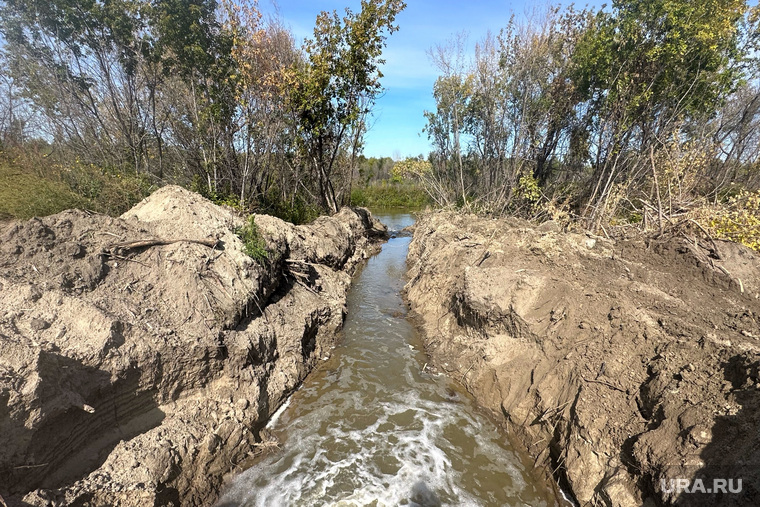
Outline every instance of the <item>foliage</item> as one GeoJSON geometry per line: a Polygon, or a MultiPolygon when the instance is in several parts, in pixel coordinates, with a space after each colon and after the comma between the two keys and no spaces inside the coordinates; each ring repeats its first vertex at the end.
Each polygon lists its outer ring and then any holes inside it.
{"type": "Polygon", "coordinates": [[[538,209],[542,196],[538,180],[531,174],[522,174],[519,178],[517,186],[517,197],[525,203],[531,211],[535,211],[538,209]]]}
{"type": "Polygon", "coordinates": [[[272,215],[297,225],[302,224],[311,223],[322,214],[322,209],[317,205],[308,201],[300,196],[296,196],[290,201],[284,201],[273,198],[264,201],[260,208],[260,212],[272,215]]]}
{"type": "Polygon", "coordinates": [[[21,219],[57,213],[69,208],[81,208],[116,216],[123,213],[150,194],[155,188],[144,175],[111,170],[80,162],[72,164],[61,163],[48,153],[34,153],[28,149],[21,151],[15,150],[0,154],[0,215],[4,218],[16,218],[21,219]]]}
{"type": "Polygon", "coordinates": [[[588,96],[613,104],[622,100],[631,123],[655,121],[658,114],[686,114],[693,116],[713,112],[740,77],[738,67],[730,64],[738,55],[738,26],[746,10],[745,0],[722,0],[706,2],[694,2],[682,0],[627,0],[614,2],[612,12],[599,11],[594,21],[593,29],[586,32],[573,55],[580,90],[588,96]]]}
{"type": "Polygon", "coordinates": [[[256,224],[254,215],[250,215],[245,226],[237,228],[234,232],[242,241],[244,245],[244,252],[260,264],[268,260],[268,252],[266,248],[266,242],[261,235],[256,224]]]}
{"type": "Polygon", "coordinates": [[[432,165],[430,162],[420,158],[408,158],[404,160],[397,162],[393,167],[391,171],[391,176],[393,181],[401,181],[411,179],[411,180],[424,178],[432,172],[432,165]]]}
{"type": "Polygon", "coordinates": [[[379,182],[375,182],[365,186],[354,187],[351,196],[351,204],[359,206],[381,208],[421,208],[430,203],[429,197],[426,193],[419,185],[411,183],[404,183],[388,181],[383,181],[379,182]]]}
{"type": "Polygon", "coordinates": [[[35,216],[42,216],[56,213],[66,209],[86,207],[87,201],[74,193],[65,183],[48,179],[32,174],[20,171],[3,160],[0,164],[0,220],[9,219],[28,219],[35,216]]]}
{"type": "Polygon", "coordinates": [[[16,81],[31,110],[46,120],[37,124],[34,134],[57,142],[89,163],[155,174],[161,178],[169,156],[167,143],[182,148],[173,152],[178,157],[195,154],[207,163],[216,156],[208,151],[218,149],[219,124],[228,120],[234,105],[224,100],[228,94],[226,77],[230,73],[229,43],[215,18],[216,3],[212,0],[160,0],[152,3],[142,0],[115,0],[108,2],[71,2],[67,0],[33,1],[6,0],[2,5],[0,29],[5,39],[9,75],[16,81]]]}
{"type": "Polygon", "coordinates": [[[427,124],[425,129],[435,148],[431,158],[433,191],[445,203],[478,201],[476,206],[496,212],[505,212],[512,208],[520,177],[530,172],[541,185],[549,181],[562,155],[559,149],[582,145],[583,128],[578,120],[578,95],[570,78],[570,55],[587,22],[588,13],[570,10],[563,14],[556,8],[551,8],[534,24],[519,24],[512,20],[496,39],[490,34],[476,44],[474,61],[467,61],[462,57],[464,41],[459,36],[450,46],[437,49],[431,56],[442,72],[433,89],[436,106],[435,112],[426,112],[427,124]]]}
{"type": "MultiPolygon", "coordinates": [[[[575,217],[594,232],[611,223],[633,223],[645,229],[677,220],[733,188],[760,189],[760,83],[756,76],[760,63],[760,6],[748,7],[744,0],[697,2],[682,0],[615,0],[610,8],[597,11],[551,8],[524,23],[510,22],[495,39],[491,34],[476,43],[474,59],[465,58],[463,37],[458,35],[449,46],[433,48],[430,56],[441,72],[433,87],[436,109],[426,113],[426,131],[435,148],[423,170],[403,170],[423,186],[437,204],[493,214],[510,213],[540,219],[557,217],[562,221],[575,217]]],[[[730,215],[751,231],[750,218],[730,215]]]]}
{"type": "Polygon", "coordinates": [[[217,205],[231,208],[239,212],[243,213],[247,212],[245,208],[241,203],[237,196],[229,192],[229,189],[209,189],[198,174],[195,174],[188,188],[188,189],[199,194],[217,205]]]}
{"type": "Polygon", "coordinates": [[[381,158],[372,157],[368,158],[360,154],[357,160],[357,169],[355,176],[358,184],[368,185],[371,182],[380,181],[388,179],[395,163],[391,157],[379,157],[381,158]]]}
{"type": "Polygon", "coordinates": [[[713,237],[737,242],[760,252],[760,191],[751,192],[742,191],[737,195],[733,196],[723,204],[703,206],[691,212],[691,216],[707,229],[713,237]]]}
{"type": "Polygon", "coordinates": [[[709,123],[741,81],[745,60],[751,53],[751,44],[740,44],[755,28],[744,22],[752,16],[744,0],[720,0],[712,2],[690,2],[683,0],[628,0],[614,3],[612,11],[598,13],[578,44],[572,58],[575,82],[589,109],[588,122],[599,134],[590,154],[594,169],[584,211],[591,229],[598,228],[611,202],[613,186],[618,185],[634,188],[642,181],[642,175],[652,171],[651,151],[659,152],[670,138],[682,140],[694,136],[704,141],[706,128],[716,128],[709,123]]]}
{"type": "Polygon", "coordinates": [[[0,144],[21,146],[38,138],[53,146],[61,164],[71,169],[68,182],[86,196],[104,191],[94,166],[108,174],[144,174],[145,181],[191,185],[214,200],[236,201],[244,209],[273,208],[308,220],[316,206],[332,212],[347,199],[361,149],[367,114],[381,89],[381,55],[387,36],[395,31],[394,18],[405,5],[400,0],[364,1],[360,13],[346,12],[345,17],[321,13],[313,37],[299,50],[291,33],[276,19],[264,19],[252,0],[121,0],[74,2],[70,0],[0,0],[0,144]]]}
{"type": "Polygon", "coordinates": [[[76,163],[71,165],[57,165],[53,167],[53,171],[58,172],[62,180],[78,195],[85,197],[89,203],[86,207],[94,211],[114,216],[120,215],[149,195],[157,188],[145,174],[136,174],[128,170],[124,171],[98,167],[93,164],[76,163]]]}
{"type": "Polygon", "coordinates": [[[232,34],[232,56],[236,66],[236,73],[230,78],[234,85],[234,100],[239,105],[234,119],[233,144],[240,150],[235,176],[230,183],[236,192],[242,206],[265,199],[275,185],[279,184],[283,201],[292,198],[286,194],[297,192],[299,183],[284,166],[282,155],[297,158],[295,152],[296,139],[286,134],[294,129],[294,118],[287,108],[287,93],[283,93],[289,70],[301,57],[297,51],[292,35],[276,21],[265,22],[254,6],[236,3],[231,0],[224,0],[222,5],[225,13],[224,27],[232,34]]]}
{"type": "Polygon", "coordinates": [[[453,206],[457,192],[453,189],[456,185],[456,179],[449,173],[443,170],[444,174],[435,170],[435,167],[431,161],[418,158],[408,158],[395,164],[391,172],[391,177],[392,181],[412,182],[420,186],[428,195],[431,201],[440,207],[444,207],[453,206]]]}
{"type": "Polygon", "coordinates": [[[303,159],[308,160],[322,205],[327,211],[337,211],[351,182],[355,160],[359,152],[366,127],[366,118],[381,90],[379,66],[384,62],[381,57],[387,36],[398,29],[394,22],[397,15],[406,5],[400,0],[369,1],[362,0],[360,13],[353,13],[348,8],[342,20],[337,13],[323,12],[318,16],[313,38],[306,40],[304,48],[306,59],[292,67],[287,84],[290,107],[296,115],[300,146],[304,153],[303,159]],[[337,190],[333,183],[335,169],[340,171],[337,190]]]}

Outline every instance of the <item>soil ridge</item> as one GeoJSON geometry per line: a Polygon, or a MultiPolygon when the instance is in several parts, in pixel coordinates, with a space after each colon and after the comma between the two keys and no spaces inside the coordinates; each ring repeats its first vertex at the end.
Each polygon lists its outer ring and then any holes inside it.
{"type": "Polygon", "coordinates": [[[162,188],[117,219],[76,209],[5,226],[0,240],[0,498],[10,505],[211,505],[226,475],[238,471],[257,450],[268,445],[263,427],[267,420],[335,344],[345,315],[347,289],[356,267],[378,249],[387,229],[363,208],[345,208],[332,217],[323,217],[308,225],[296,226],[270,216],[256,215],[255,224],[266,245],[267,258],[257,261],[245,254],[243,243],[234,232],[246,222],[238,215],[178,186],[162,188]]]}
{"type": "Polygon", "coordinates": [[[634,238],[614,241],[588,234],[564,233],[553,223],[536,226],[514,219],[490,219],[438,211],[419,218],[409,250],[406,298],[421,330],[434,367],[460,381],[482,405],[504,421],[535,458],[537,466],[545,465],[581,505],[607,506],[676,505],[753,505],[760,493],[760,341],[760,260],[756,253],[740,245],[719,241],[714,244],[689,236],[660,239],[634,238]],[[687,493],[671,487],[676,479],[686,479],[693,486],[699,478],[708,490],[715,480],[742,479],[742,492],[687,493]]]}

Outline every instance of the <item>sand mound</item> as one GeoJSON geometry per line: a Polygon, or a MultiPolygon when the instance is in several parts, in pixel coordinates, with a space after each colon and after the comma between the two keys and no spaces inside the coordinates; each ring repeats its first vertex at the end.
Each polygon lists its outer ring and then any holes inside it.
{"type": "Polygon", "coordinates": [[[521,222],[436,213],[418,222],[409,254],[408,299],[426,335],[427,346],[436,366],[463,383],[487,409],[506,419],[540,463],[545,462],[582,505],[754,505],[760,494],[760,310],[760,260],[755,252],[733,243],[718,242],[718,257],[712,244],[682,237],[658,241],[641,239],[615,242],[593,236],[562,233],[548,225],[536,228],[521,222]],[[701,477],[705,490],[714,488],[713,480],[743,480],[741,493],[691,492],[701,477]],[[688,481],[690,493],[673,487],[678,479],[688,481]]]}
{"type": "Polygon", "coordinates": [[[215,498],[223,477],[255,451],[261,426],[335,342],[345,311],[345,295],[353,269],[371,250],[385,229],[363,209],[348,210],[306,226],[296,226],[268,216],[255,217],[268,251],[268,260],[258,262],[246,255],[234,230],[244,224],[234,213],[180,187],[164,187],[117,219],[75,210],[8,226],[0,238],[0,494],[8,501],[44,506],[53,502],[98,505],[207,505],[215,498]]]}

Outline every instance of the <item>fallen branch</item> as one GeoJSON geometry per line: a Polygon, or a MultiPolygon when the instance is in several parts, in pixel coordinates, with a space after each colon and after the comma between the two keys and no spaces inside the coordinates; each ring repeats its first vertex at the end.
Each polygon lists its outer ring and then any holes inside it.
{"type": "Polygon", "coordinates": [[[275,440],[267,440],[269,441],[258,442],[253,444],[253,447],[258,450],[264,451],[280,449],[280,443],[275,440]]]}
{"type": "Polygon", "coordinates": [[[299,273],[294,272],[290,272],[287,274],[289,274],[294,282],[307,290],[318,297],[320,297],[319,293],[317,293],[317,292],[302,281],[296,276],[294,275],[306,276],[299,273]]]}
{"type": "Polygon", "coordinates": [[[14,470],[27,469],[37,468],[44,467],[49,465],[49,463],[41,463],[43,464],[29,465],[22,465],[13,467],[14,470]]]}
{"type": "Polygon", "coordinates": [[[145,267],[149,267],[148,265],[135,259],[130,259],[126,257],[112,253],[111,252],[110,256],[116,259],[130,262],[134,262],[140,264],[145,267]]]}
{"type": "Polygon", "coordinates": [[[697,226],[710,241],[713,247],[713,251],[717,260],[722,258],[719,252],[716,242],[703,226],[694,220],[687,217],[686,221],[690,222],[697,226]]]}
{"type": "Polygon", "coordinates": [[[296,264],[311,266],[322,267],[322,265],[317,263],[314,263],[296,259],[285,259],[285,263],[296,264]]]}
{"type": "Polygon", "coordinates": [[[627,394],[627,392],[623,389],[608,382],[601,380],[596,380],[588,379],[584,377],[583,380],[590,383],[595,383],[603,385],[623,393],[627,394]]]}
{"type": "Polygon", "coordinates": [[[467,387],[470,387],[466,384],[465,383],[465,378],[466,376],[473,367],[475,363],[475,360],[468,368],[464,373],[461,378],[460,383],[467,385],[467,387]]]}
{"type": "Polygon", "coordinates": [[[558,413],[571,403],[570,401],[552,408],[546,409],[539,418],[537,422],[541,423],[546,421],[550,418],[558,413]]]}
{"type": "Polygon", "coordinates": [[[194,243],[206,246],[213,249],[219,244],[219,241],[215,239],[202,239],[198,240],[194,239],[177,239],[173,240],[153,239],[148,239],[144,240],[140,240],[117,243],[111,245],[103,252],[110,255],[114,252],[121,251],[125,251],[156,246],[167,245],[182,242],[194,243]]]}

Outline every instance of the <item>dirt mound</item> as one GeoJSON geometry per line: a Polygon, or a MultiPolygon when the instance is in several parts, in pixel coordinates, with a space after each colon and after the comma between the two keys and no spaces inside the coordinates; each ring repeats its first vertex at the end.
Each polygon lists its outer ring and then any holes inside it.
{"type": "Polygon", "coordinates": [[[545,463],[582,505],[629,506],[652,505],[754,505],[760,494],[760,274],[758,254],[738,245],[725,242],[712,243],[684,237],[658,241],[630,240],[615,242],[592,236],[557,232],[551,225],[535,228],[523,222],[438,213],[423,217],[417,224],[409,255],[408,301],[424,332],[428,351],[436,367],[462,382],[486,408],[505,419],[539,462],[545,463]]]}
{"type": "Polygon", "coordinates": [[[0,239],[0,494],[11,505],[87,504],[92,505],[206,505],[214,500],[224,476],[256,451],[262,425],[335,342],[345,311],[345,294],[355,265],[370,255],[385,230],[365,209],[346,210],[307,226],[296,226],[268,216],[256,216],[258,228],[267,245],[268,259],[258,263],[244,253],[244,246],[233,230],[245,224],[237,215],[179,187],[164,187],[118,219],[74,210],[7,226],[0,239]]]}

